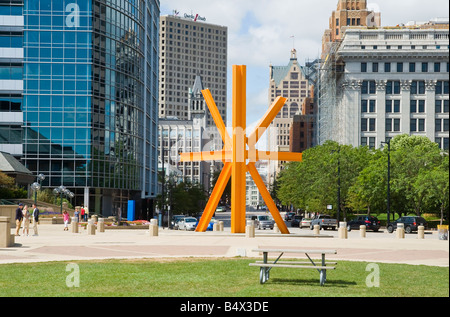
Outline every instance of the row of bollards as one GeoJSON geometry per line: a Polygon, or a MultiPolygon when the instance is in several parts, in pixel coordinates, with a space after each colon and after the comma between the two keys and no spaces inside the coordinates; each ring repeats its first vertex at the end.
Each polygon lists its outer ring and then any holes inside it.
{"type": "MultiPolygon", "coordinates": [[[[87,226],[87,231],[88,235],[96,235],[96,230],[99,232],[105,232],[105,224],[103,218],[99,218],[96,227],[95,223],[95,219],[89,219],[87,226]]],[[[255,224],[254,220],[247,220],[245,233],[247,238],[255,238],[255,224]]],[[[339,239],[348,239],[348,231],[346,222],[339,222],[338,235],[339,239]]],[[[149,236],[158,236],[159,228],[157,219],[151,219],[149,227],[149,236]]],[[[397,223],[396,238],[399,239],[404,239],[405,237],[404,223],[397,223]]],[[[78,219],[77,217],[72,217],[71,228],[73,233],[79,233],[78,219]]],[[[223,221],[218,221],[213,224],[213,231],[223,231],[223,221]]],[[[424,226],[418,226],[418,239],[424,239],[424,232],[425,230],[424,226]]],[[[362,225],[360,227],[360,238],[366,238],[366,226],[362,225]]],[[[320,226],[315,224],[313,234],[318,236],[320,233],[320,226]]],[[[273,233],[279,233],[280,231],[277,224],[274,224],[273,233]]]]}
{"type": "MultiPolygon", "coordinates": [[[[88,222],[87,227],[87,231],[88,235],[94,235],[96,234],[96,230],[99,232],[105,232],[105,225],[104,220],[103,218],[99,218],[97,223],[97,227],[95,224],[95,219],[89,219],[88,222]]],[[[76,217],[72,217],[71,225],[71,229],[72,233],[79,233],[79,225],[78,218],[76,217]]]]}

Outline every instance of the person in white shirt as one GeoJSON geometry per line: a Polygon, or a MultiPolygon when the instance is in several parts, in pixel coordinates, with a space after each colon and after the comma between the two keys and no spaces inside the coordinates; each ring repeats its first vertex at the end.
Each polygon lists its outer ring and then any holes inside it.
{"type": "Polygon", "coordinates": [[[38,227],[37,227],[39,219],[39,210],[36,205],[37,204],[33,204],[33,211],[32,216],[33,224],[34,236],[38,236],[38,227]]]}

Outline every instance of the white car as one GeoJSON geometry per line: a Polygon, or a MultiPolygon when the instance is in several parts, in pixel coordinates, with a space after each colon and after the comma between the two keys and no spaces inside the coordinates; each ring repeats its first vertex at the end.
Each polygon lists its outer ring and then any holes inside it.
{"type": "Polygon", "coordinates": [[[178,222],[178,229],[181,230],[195,230],[196,228],[197,223],[197,219],[193,217],[185,217],[178,222]]]}

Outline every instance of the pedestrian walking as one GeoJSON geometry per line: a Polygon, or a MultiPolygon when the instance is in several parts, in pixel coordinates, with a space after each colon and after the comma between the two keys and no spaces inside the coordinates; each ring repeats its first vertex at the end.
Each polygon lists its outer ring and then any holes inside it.
{"type": "Polygon", "coordinates": [[[84,210],[85,209],[86,222],[89,218],[89,211],[88,206],[85,206],[84,210]]]}
{"type": "Polygon", "coordinates": [[[64,231],[68,231],[69,230],[68,226],[69,224],[70,216],[69,214],[65,209],[63,213],[64,225],[64,231]]]}
{"type": "Polygon", "coordinates": [[[31,216],[27,205],[24,205],[22,212],[23,212],[23,235],[25,235],[25,231],[27,236],[29,235],[29,230],[30,220],[31,216]]]}
{"type": "Polygon", "coordinates": [[[83,221],[87,221],[85,219],[85,210],[83,204],[81,207],[81,218],[83,221]]]}
{"type": "Polygon", "coordinates": [[[19,233],[21,226],[23,218],[23,211],[22,213],[23,208],[23,204],[21,203],[19,203],[19,207],[16,210],[15,220],[16,224],[16,231],[15,235],[18,236],[20,236],[19,233]]]}
{"type": "Polygon", "coordinates": [[[34,236],[38,236],[38,229],[39,215],[39,210],[36,205],[37,204],[33,204],[32,207],[33,207],[33,211],[32,215],[34,236]]]}

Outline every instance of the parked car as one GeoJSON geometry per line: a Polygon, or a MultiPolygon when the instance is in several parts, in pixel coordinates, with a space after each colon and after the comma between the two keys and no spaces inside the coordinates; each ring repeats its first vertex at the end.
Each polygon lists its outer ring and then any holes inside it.
{"type": "MultiPolygon", "coordinates": [[[[207,228],[206,231],[213,231],[213,227],[215,222],[215,218],[213,217],[210,221],[210,223],[209,223],[207,228]]],[[[201,219],[198,219],[196,225],[195,223],[195,228],[197,227],[200,220],[201,219]]]]}
{"type": "Polygon", "coordinates": [[[226,212],[227,210],[225,206],[219,206],[216,208],[216,212],[226,212]]]}
{"type": "Polygon", "coordinates": [[[404,216],[400,218],[393,222],[388,223],[387,228],[387,232],[391,233],[398,228],[397,227],[398,223],[403,223],[404,225],[405,233],[410,233],[416,231],[418,231],[418,227],[423,225],[426,229],[428,226],[428,224],[424,218],[417,216],[404,216]]]}
{"type": "Polygon", "coordinates": [[[331,228],[336,231],[338,224],[336,219],[331,218],[331,216],[323,214],[320,214],[311,220],[310,225],[310,229],[312,230],[314,229],[314,225],[319,225],[320,229],[324,229],[331,228]]]}
{"type": "Polygon", "coordinates": [[[365,225],[367,230],[372,230],[375,232],[379,231],[380,225],[380,221],[376,217],[365,215],[361,215],[359,216],[358,216],[354,219],[348,222],[347,223],[347,230],[350,231],[353,229],[360,229],[360,225],[365,225]]]}
{"type": "Polygon", "coordinates": [[[286,212],[285,215],[285,220],[288,221],[292,220],[292,219],[295,215],[295,213],[293,212],[286,212]]]}
{"type": "Polygon", "coordinates": [[[172,229],[178,230],[178,223],[181,219],[185,217],[184,215],[174,215],[172,218],[171,225],[172,229]]]}
{"type": "Polygon", "coordinates": [[[293,217],[291,221],[291,227],[300,227],[300,223],[302,219],[302,217],[298,215],[297,215],[293,216],[293,217]]]}
{"type": "Polygon", "coordinates": [[[310,218],[303,218],[300,223],[299,227],[301,228],[306,227],[310,227],[310,226],[312,219],[310,218]]]}
{"type": "Polygon", "coordinates": [[[178,222],[178,226],[179,230],[195,230],[196,228],[197,223],[197,219],[193,217],[184,217],[178,222]]]}
{"type": "Polygon", "coordinates": [[[259,215],[255,216],[251,216],[253,217],[251,219],[255,221],[255,227],[259,229],[263,229],[265,230],[266,228],[273,229],[274,225],[274,221],[271,219],[270,219],[268,215],[259,215]]]}

